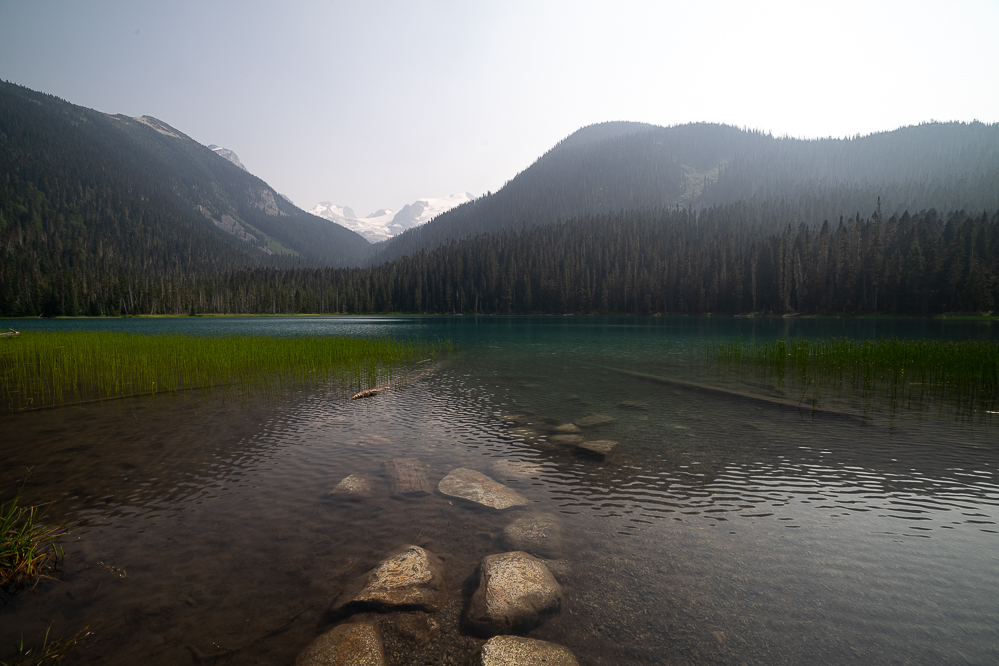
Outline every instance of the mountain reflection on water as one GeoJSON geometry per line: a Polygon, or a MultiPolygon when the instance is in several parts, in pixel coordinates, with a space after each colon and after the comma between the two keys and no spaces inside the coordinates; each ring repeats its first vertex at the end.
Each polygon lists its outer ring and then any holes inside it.
{"type": "Polygon", "coordinates": [[[72,663],[287,663],[332,621],[325,610],[343,587],[401,544],[416,543],[445,558],[451,599],[440,614],[441,636],[422,646],[385,633],[393,663],[461,663],[480,641],[458,631],[464,585],[483,556],[500,551],[497,536],[517,512],[478,512],[438,494],[405,500],[388,497],[380,465],[392,457],[415,457],[427,464],[433,485],[455,467],[475,468],[508,484],[533,502],[531,508],[561,514],[569,539],[557,571],[566,592],[562,611],[528,635],[570,647],[582,664],[707,663],[999,663],[999,447],[993,417],[956,418],[941,410],[853,418],[846,397],[839,416],[641,380],[618,369],[724,385],[692,355],[705,339],[792,334],[996,339],[995,323],[924,320],[765,320],[698,318],[450,318],[72,320],[0,322],[0,327],[96,327],[169,332],[382,335],[455,341],[459,351],[422,378],[361,402],[304,394],[241,401],[194,395],[161,396],[2,417],[1,497],[12,497],[29,468],[23,499],[50,502],[49,518],[84,522],[58,577],[12,598],[0,612],[0,662],[18,636],[67,635],[93,623],[96,638],[72,663]],[[552,441],[555,427],[594,415],[610,417],[583,432],[621,444],[606,462],[584,457],[552,441]],[[378,481],[372,498],[338,503],[327,492],[347,474],[367,474],[378,481]],[[537,466],[530,478],[509,477],[499,460],[524,461],[537,466]]]}

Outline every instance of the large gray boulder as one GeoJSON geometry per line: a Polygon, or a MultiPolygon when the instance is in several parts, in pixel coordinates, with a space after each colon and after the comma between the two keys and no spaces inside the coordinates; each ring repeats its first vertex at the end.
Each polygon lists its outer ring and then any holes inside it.
{"type": "Polygon", "coordinates": [[[474,654],[470,662],[471,666],[578,666],[578,662],[570,651],[564,647],[550,642],[515,636],[504,635],[491,638],[474,654]]]}
{"type": "Polygon", "coordinates": [[[443,562],[432,553],[418,546],[410,545],[401,548],[371,571],[355,580],[333,603],[332,610],[337,613],[347,610],[371,610],[384,611],[396,609],[419,609],[431,612],[439,610],[443,603],[445,590],[443,562]]]}
{"type": "Polygon", "coordinates": [[[562,522],[557,515],[545,513],[531,513],[517,518],[503,529],[500,539],[501,547],[509,551],[524,551],[539,557],[551,559],[558,558],[563,550],[564,532],[562,522]]]}
{"type": "Polygon", "coordinates": [[[545,565],[540,560],[525,552],[518,551],[491,555],[482,559],[479,570],[479,585],[472,597],[465,618],[465,625],[470,632],[482,636],[491,636],[529,630],[543,622],[560,609],[562,600],[562,589],[545,565]]]}
{"type": "Polygon", "coordinates": [[[340,625],[318,637],[297,656],[294,666],[387,666],[381,636],[376,626],[369,623],[352,623],[340,625]]]}
{"type": "Polygon", "coordinates": [[[516,506],[527,506],[530,502],[517,492],[479,472],[464,468],[458,468],[451,471],[439,484],[438,488],[442,494],[463,499],[491,508],[501,510],[516,506]]]}

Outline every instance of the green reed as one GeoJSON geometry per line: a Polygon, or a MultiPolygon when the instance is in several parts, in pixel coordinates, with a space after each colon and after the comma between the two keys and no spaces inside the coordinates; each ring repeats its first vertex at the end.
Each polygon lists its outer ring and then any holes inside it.
{"type": "Polygon", "coordinates": [[[78,402],[201,388],[221,387],[244,394],[254,390],[274,391],[296,386],[327,386],[334,383],[345,391],[374,385],[391,377],[393,366],[416,362],[450,350],[450,344],[436,345],[403,342],[388,338],[300,337],[277,338],[256,336],[204,337],[177,335],[144,335],[104,332],[32,332],[0,341],[0,390],[9,412],[78,402]]]}
{"type": "Polygon", "coordinates": [[[27,587],[54,571],[63,558],[63,550],[56,544],[59,538],[69,533],[69,528],[42,524],[40,507],[19,505],[20,492],[14,499],[0,506],[0,591],[7,596],[19,589],[27,587]]]}
{"type": "Polygon", "coordinates": [[[841,394],[846,391],[867,403],[884,401],[892,411],[901,407],[922,407],[933,401],[955,403],[963,410],[994,412],[999,401],[999,343],[987,341],[947,342],[936,340],[905,340],[893,339],[858,340],[839,338],[813,340],[795,337],[749,342],[736,339],[708,344],[707,355],[721,368],[772,380],[786,392],[801,393],[801,398],[817,405],[826,394],[841,394]]]}

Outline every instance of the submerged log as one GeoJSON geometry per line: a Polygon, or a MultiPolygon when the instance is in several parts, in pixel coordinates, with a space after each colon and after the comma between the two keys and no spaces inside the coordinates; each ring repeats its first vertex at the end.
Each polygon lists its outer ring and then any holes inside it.
{"type": "Polygon", "coordinates": [[[359,399],[372,397],[383,391],[387,390],[390,387],[383,387],[379,388],[375,388],[366,390],[359,392],[352,396],[349,400],[355,400],[359,399]]]}
{"type": "Polygon", "coordinates": [[[389,480],[391,494],[431,494],[433,490],[427,475],[426,468],[417,458],[395,458],[384,463],[384,468],[389,480]]]}

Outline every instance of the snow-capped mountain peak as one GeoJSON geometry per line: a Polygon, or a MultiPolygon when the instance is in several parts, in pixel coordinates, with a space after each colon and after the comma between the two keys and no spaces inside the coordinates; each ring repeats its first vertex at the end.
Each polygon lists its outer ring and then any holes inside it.
{"type": "Polygon", "coordinates": [[[388,209],[381,209],[359,219],[349,207],[336,205],[329,202],[321,202],[308,212],[346,227],[360,234],[373,243],[387,240],[409,229],[427,222],[450,209],[474,199],[471,193],[465,192],[444,197],[420,199],[403,207],[400,211],[394,212],[388,209]]]}
{"type": "Polygon", "coordinates": [[[234,152],[225,148],[211,143],[208,148],[220,156],[228,160],[238,167],[246,171],[248,171],[234,152]]]}

